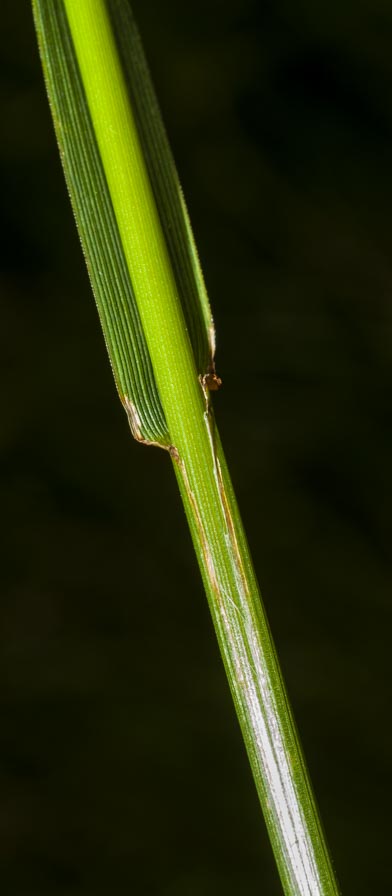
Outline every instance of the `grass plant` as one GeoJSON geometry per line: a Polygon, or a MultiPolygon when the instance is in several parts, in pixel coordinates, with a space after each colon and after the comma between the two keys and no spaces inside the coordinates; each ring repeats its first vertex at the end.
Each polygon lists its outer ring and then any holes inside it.
{"type": "Polygon", "coordinates": [[[334,896],[338,891],[271,635],[267,623],[212,408],[211,393],[221,385],[214,366],[214,326],[186,209],[135,23],[127,0],[33,0],[33,9],[44,73],[63,165],[117,388],[133,434],[139,441],[163,447],[171,460],[181,493],[225,668],[284,890],[287,896],[334,896]]]}

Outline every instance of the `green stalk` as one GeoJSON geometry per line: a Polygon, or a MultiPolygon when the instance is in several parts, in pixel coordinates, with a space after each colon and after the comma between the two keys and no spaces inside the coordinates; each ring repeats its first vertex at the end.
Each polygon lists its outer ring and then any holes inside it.
{"type": "MultiPolygon", "coordinates": [[[[335,896],[338,892],[291,712],[248,550],[246,540],[213,415],[208,386],[214,386],[212,359],[209,371],[198,369],[184,314],[183,303],[141,145],[138,128],[105,0],[63,0],[69,29],[113,211],[168,432],[155,440],[169,449],[182,496],[225,667],[285,893],[289,896],[335,896]]],[[[145,442],[135,402],[117,375],[120,393],[135,435],[145,442]]],[[[115,320],[107,340],[115,371],[122,363],[128,347],[119,341],[115,320]]],[[[45,8],[45,0],[34,0],[35,13],[49,93],[50,74],[42,30],[41,7],[45,8]]]]}

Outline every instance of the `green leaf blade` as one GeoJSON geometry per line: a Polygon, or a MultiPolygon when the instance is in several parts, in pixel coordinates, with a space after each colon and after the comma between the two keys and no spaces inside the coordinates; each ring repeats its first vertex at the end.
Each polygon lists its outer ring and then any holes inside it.
{"type": "MultiPolygon", "coordinates": [[[[95,133],[70,31],[64,0],[34,0],[33,7],[47,89],[64,171],[117,389],[128,416],[133,434],[138,439],[168,447],[171,441],[154,373],[124,249],[95,133]]],[[[146,165],[173,269],[197,369],[200,375],[212,370],[215,341],[213,321],[186,208],[133,16],[127,4],[113,0],[108,6],[125,72],[146,165]]]]}
{"type": "Polygon", "coordinates": [[[153,85],[137,27],[130,5],[122,0],[108,0],[107,7],[112,25],[132,107],[134,111],[144,158],[148,172],[173,268],[198,372],[202,375],[213,368],[215,349],[215,332],[211,310],[187,209],[153,85]]]}

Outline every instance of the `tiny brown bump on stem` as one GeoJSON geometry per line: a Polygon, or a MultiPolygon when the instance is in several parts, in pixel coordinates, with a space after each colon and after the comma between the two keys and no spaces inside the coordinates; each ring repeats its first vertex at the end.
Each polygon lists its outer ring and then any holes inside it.
{"type": "Polygon", "coordinates": [[[202,376],[202,384],[204,389],[208,389],[210,391],[218,391],[222,384],[222,380],[215,372],[211,371],[202,376]]]}

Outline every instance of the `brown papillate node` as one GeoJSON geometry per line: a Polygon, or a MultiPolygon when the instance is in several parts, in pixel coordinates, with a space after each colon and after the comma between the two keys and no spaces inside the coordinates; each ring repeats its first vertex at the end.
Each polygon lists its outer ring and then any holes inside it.
{"type": "Polygon", "coordinates": [[[222,384],[222,380],[214,371],[210,371],[202,377],[202,384],[204,389],[208,389],[210,391],[218,391],[222,384]]]}

